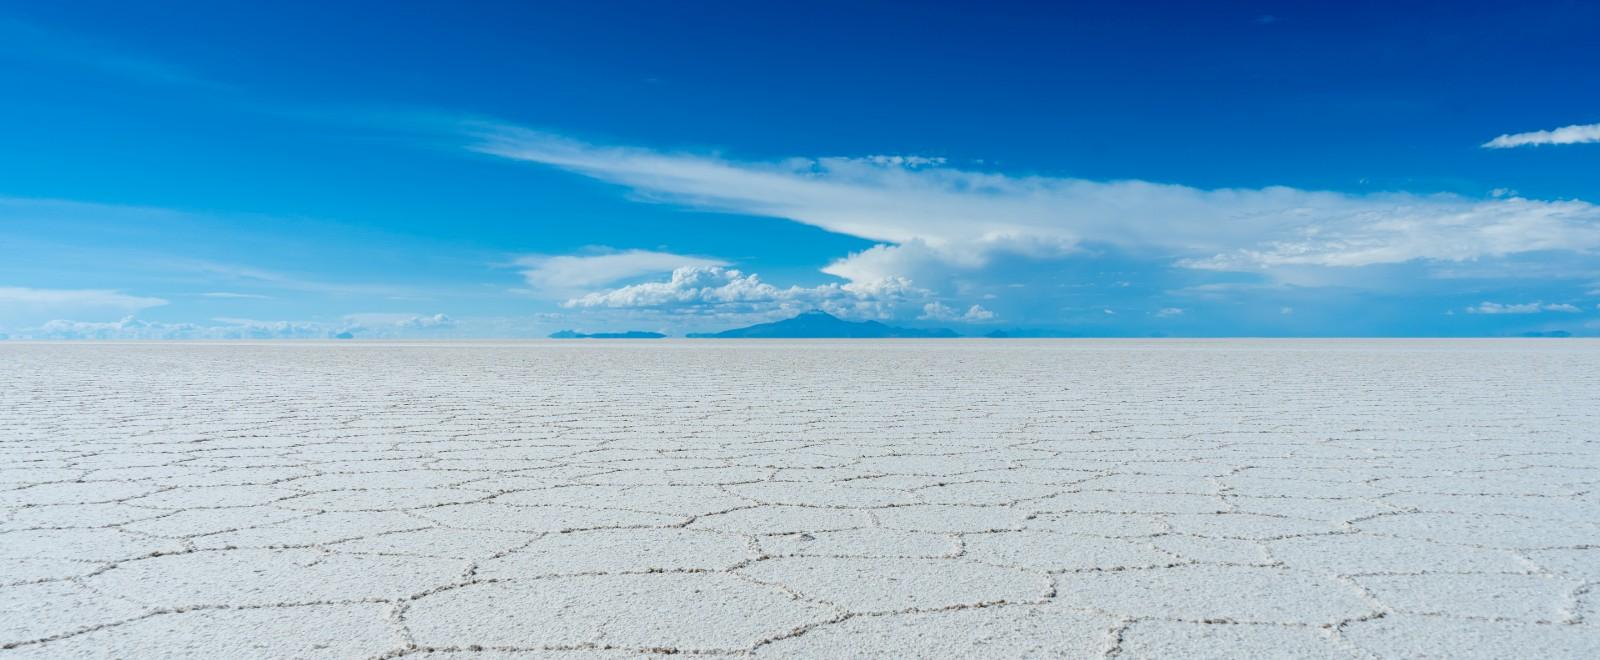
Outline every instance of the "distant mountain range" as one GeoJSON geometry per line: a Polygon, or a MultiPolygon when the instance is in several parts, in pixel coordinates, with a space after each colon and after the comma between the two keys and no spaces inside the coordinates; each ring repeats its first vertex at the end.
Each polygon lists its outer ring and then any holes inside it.
{"type": "Polygon", "coordinates": [[[891,326],[875,321],[854,322],[843,320],[819,310],[812,310],[786,320],[760,324],[713,333],[691,333],[686,336],[693,338],[942,338],[959,337],[957,333],[946,328],[927,329],[907,328],[891,326]]]}
{"type": "MultiPolygon", "coordinates": [[[[775,338],[779,339],[840,338],[864,339],[875,338],[953,338],[962,336],[949,328],[912,328],[893,326],[876,321],[848,321],[819,310],[811,310],[788,319],[711,333],[688,333],[687,338],[775,338]]],[[[638,331],[583,333],[568,329],[547,335],[552,339],[659,339],[668,336],[658,332],[638,331]]],[[[989,338],[1036,338],[1081,336],[1076,333],[1054,330],[1017,328],[994,330],[981,336],[989,338]]]]}
{"type": "Polygon", "coordinates": [[[571,330],[563,330],[551,334],[547,337],[554,339],[659,339],[667,336],[659,332],[639,331],[588,333],[581,333],[571,330]]]}

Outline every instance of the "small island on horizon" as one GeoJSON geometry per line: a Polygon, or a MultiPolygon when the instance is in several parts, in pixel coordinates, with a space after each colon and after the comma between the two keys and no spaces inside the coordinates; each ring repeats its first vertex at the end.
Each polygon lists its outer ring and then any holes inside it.
{"type": "Polygon", "coordinates": [[[668,336],[660,332],[642,331],[583,333],[568,329],[559,331],[547,336],[552,339],[658,339],[665,338],[668,336]]]}

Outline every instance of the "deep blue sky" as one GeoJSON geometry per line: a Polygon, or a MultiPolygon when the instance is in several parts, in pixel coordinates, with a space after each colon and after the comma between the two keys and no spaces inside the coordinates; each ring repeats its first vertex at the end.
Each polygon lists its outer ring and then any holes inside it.
{"type": "Polygon", "coordinates": [[[1600,128],[1600,7],[1591,3],[1111,3],[1042,8],[1030,3],[412,3],[0,3],[0,331],[11,336],[536,336],[558,329],[717,330],[818,307],[846,316],[981,331],[1027,327],[1094,335],[1495,335],[1600,329],[1600,128]],[[1568,132],[1511,139],[1509,149],[1482,146],[1496,137],[1572,127],[1568,132]]]}

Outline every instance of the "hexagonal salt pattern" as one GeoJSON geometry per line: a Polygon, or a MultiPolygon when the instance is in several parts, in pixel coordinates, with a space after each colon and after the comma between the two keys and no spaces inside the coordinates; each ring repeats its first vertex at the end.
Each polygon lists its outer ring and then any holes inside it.
{"type": "Polygon", "coordinates": [[[715,656],[790,658],[891,657],[1183,658],[1598,657],[1600,644],[1600,343],[1577,341],[747,342],[182,345],[0,344],[0,658],[419,658],[469,660],[715,656]]]}
{"type": "Polygon", "coordinates": [[[516,579],[472,584],[417,598],[402,615],[417,642],[426,646],[582,647],[587,646],[712,652],[745,650],[767,639],[839,617],[835,607],[801,601],[780,588],[756,584],[725,573],[646,573],[516,579]]]}

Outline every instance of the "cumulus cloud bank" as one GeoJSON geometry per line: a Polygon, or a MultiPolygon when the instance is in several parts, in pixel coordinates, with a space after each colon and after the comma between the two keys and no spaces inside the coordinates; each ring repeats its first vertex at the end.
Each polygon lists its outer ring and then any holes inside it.
{"type": "Polygon", "coordinates": [[[1600,124],[1588,124],[1586,125],[1571,125],[1555,129],[1501,135],[1481,145],[1483,148],[1500,149],[1527,146],[1575,144],[1600,142],[1600,124]]]}
{"type": "Polygon", "coordinates": [[[928,292],[911,286],[908,280],[894,278],[842,284],[780,288],[762,281],[757,275],[719,266],[688,266],[674,269],[668,280],[646,282],[593,292],[567,300],[562,306],[569,308],[643,308],[689,310],[697,309],[720,314],[735,313],[760,313],[785,310],[796,311],[818,308],[840,315],[877,318],[891,318],[898,307],[910,301],[927,297],[928,292]]]}
{"type": "Polygon", "coordinates": [[[880,242],[880,246],[838,259],[824,271],[857,282],[903,277],[925,286],[921,272],[974,272],[1010,256],[1050,260],[1102,245],[1163,260],[1186,269],[1272,273],[1286,267],[1350,268],[1424,260],[1456,262],[1548,250],[1586,251],[1600,248],[1600,207],[1581,201],[1540,201],[1515,197],[1479,199],[1450,194],[1377,193],[1355,194],[1276,187],[1249,189],[1206,189],[1141,181],[1105,181],[978,172],[950,167],[938,161],[906,161],[882,157],[793,159],[774,162],[745,162],[710,156],[592,145],[517,127],[479,126],[477,150],[507,158],[545,164],[629,187],[643,198],[702,209],[783,218],[835,232],[880,242]]]}

